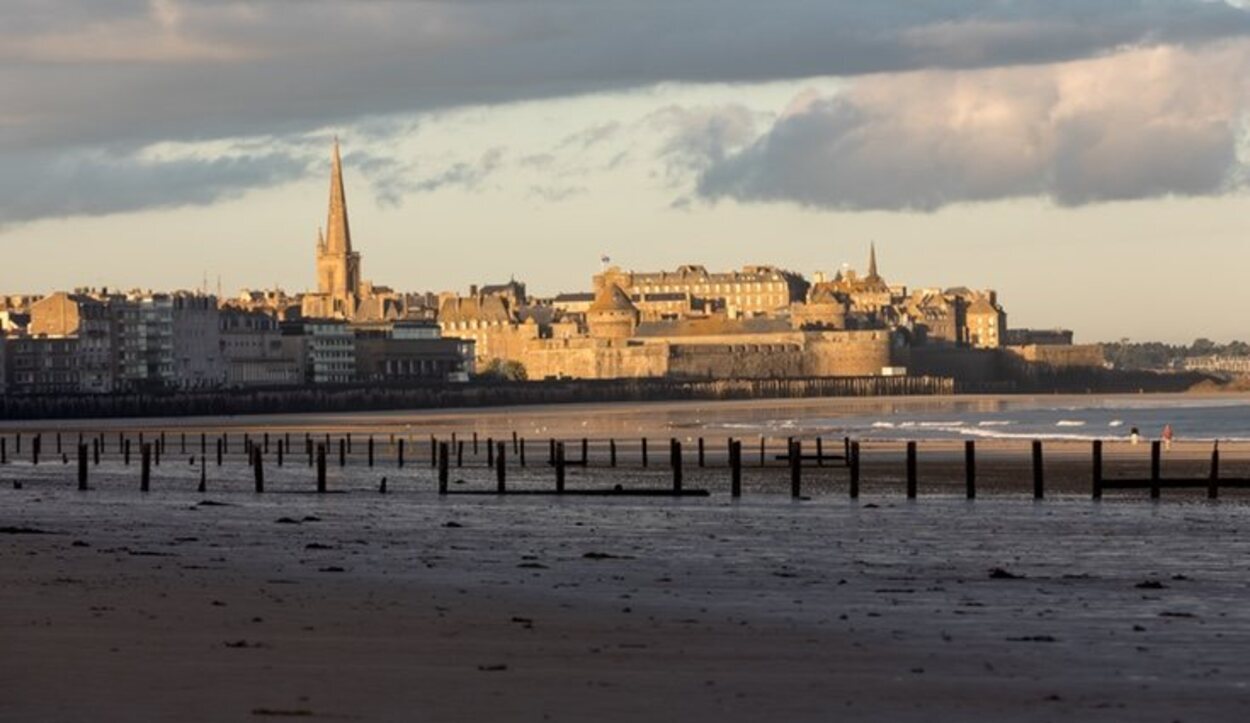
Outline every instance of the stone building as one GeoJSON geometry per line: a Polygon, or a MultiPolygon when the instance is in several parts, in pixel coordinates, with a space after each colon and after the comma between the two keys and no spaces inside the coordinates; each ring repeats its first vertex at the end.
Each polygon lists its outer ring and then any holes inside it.
{"type": "Polygon", "coordinates": [[[174,353],[173,304],[172,297],[166,293],[132,292],[126,295],[109,297],[108,304],[114,322],[117,371],[116,378],[119,387],[132,390],[163,388],[174,385],[174,353]]]}
{"type": "Polygon", "coordinates": [[[387,287],[377,286],[361,279],[361,256],[353,248],[338,139],[333,146],[329,203],[326,228],[318,233],[316,248],[316,266],[317,292],[303,294],[300,300],[301,315],[305,318],[320,318],[359,321],[398,319],[405,315],[405,296],[387,287]]]}
{"type": "Polygon", "coordinates": [[[437,325],[426,323],[398,322],[393,324],[359,327],[355,330],[356,375],[359,381],[390,383],[468,381],[474,372],[474,341],[465,339],[442,338],[437,325]]]}
{"type": "Polygon", "coordinates": [[[77,353],[78,339],[74,337],[20,336],[7,338],[3,351],[6,358],[3,365],[7,374],[7,387],[10,394],[72,394],[80,392],[80,383],[77,368],[77,353]]]}
{"type": "Polygon", "coordinates": [[[292,322],[285,322],[281,325],[282,341],[285,353],[299,363],[301,382],[308,384],[343,384],[355,381],[356,373],[355,334],[345,321],[326,319],[304,320],[292,322]]]}
{"type": "Polygon", "coordinates": [[[216,296],[179,292],[171,296],[171,316],[173,364],[172,385],[182,389],[206,389],[220,387],[226,381],[226,367],[221,348],[220,316],[216,296]]]}
{"type": "Polygon", "coordinates": [[[302,382],[300,361],[284,347],[278,320],[263,312],[225,308],[219,313],[219,334],[221,355],[225,368],[225,385],[229,387],[257,387],[295,385],[302,382]]]}
{"type": "Polygon", "coordinates": [[[80,293],[55,292],[32,304],[27,332],[32,336],[75,339],[75,371],[77,375],[78,391],[89,393],[109,393],[115,387],[116,367],[113,346],[113,319],[105,303],[96,298],[80,293]]]}
{"type": "MultiPolygon", "coordinates": [[[[732,316],[754,316],[783,312],[793,303],[803,301],[809,285],[800,275],[771,266],[746,266],[740,271],[712,273],[700,265],[684,265],[674,271],[648,272],[628,272],[614,266],[595,276],[593,282],[596,291],[610,284],[616,284],[631,300],[636,298],[639,310],[646,314],[647,300],[658,295],[680,295],[708,311],[723,311],[732,316]]],[[[665,303],[671,303],[674,297],[664,296],[665,303]]]]}

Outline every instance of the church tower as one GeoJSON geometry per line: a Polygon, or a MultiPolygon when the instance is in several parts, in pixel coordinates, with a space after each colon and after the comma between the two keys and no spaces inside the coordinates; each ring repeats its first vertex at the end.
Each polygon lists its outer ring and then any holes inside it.
{"type": "Polygon", "coordinates": [[[318,290],[333,306],[332,315],[347,318],[354,316],[360,293],[360,256],[352,249],[339,146],[336,137],[333,150],[328,217],[324,234],[319,234],[316,257],[318,290]]]}

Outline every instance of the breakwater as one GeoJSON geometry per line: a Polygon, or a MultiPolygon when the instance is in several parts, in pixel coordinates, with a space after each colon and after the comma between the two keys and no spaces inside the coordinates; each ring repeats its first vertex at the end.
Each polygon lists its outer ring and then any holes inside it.
{"type": "Polygon", "coordinates": [[[669,379],[559,380],[392,386],[363,384],[315,387],[198,391],[180,391],[86,395],[62,394],[0,397],[0,420],[109,418],[370,411],[600,402],[632,402],[678,400],[725,400],[782,398],[935,395],[955,393],[955,380],[943,377],[887,377],[872,376],[771,379],[679,380],[669,379]]]}

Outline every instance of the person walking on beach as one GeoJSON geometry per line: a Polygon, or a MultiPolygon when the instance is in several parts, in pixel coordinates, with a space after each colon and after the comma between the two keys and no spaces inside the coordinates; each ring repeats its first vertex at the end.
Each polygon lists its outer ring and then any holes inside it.
{"type": "Polygon", "coordinates": [[[1173,431],[1170,424],[1166,424],[1162,433],[1162,441],[1163,441],[1165,450],[1170,450],[1171,448],[1173,437],[1173,431]]]}
{"type": "Polygon", "coordinates": [[[1132,427],[1130,431],[1130,441],[1132,445],[1137,445],[1139,441],[1139,431],[1137,427],[1132,427]]]}

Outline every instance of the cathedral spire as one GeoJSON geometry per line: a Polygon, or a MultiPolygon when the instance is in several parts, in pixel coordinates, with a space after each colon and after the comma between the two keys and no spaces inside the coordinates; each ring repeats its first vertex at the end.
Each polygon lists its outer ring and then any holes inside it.
{"type": "Polygon", "coordinates": [[[866,279],[875,279],[879,278],[876,255],[875,248],[875,242],[870,242],[870,256],[866,279]]]}
{"type": "Polygon", "coordinates": [[[331,178],[329,208],[325,244],[328,252],[334,254],[350,254],[352,250],[341,164],[339,142],[336,135],[334,142],[331,178]]]}

